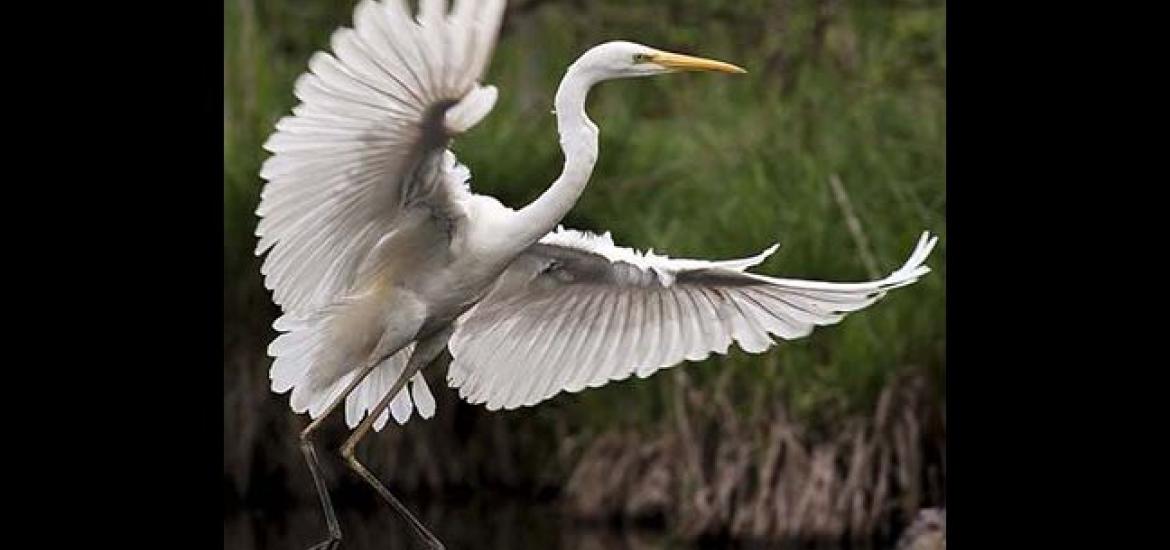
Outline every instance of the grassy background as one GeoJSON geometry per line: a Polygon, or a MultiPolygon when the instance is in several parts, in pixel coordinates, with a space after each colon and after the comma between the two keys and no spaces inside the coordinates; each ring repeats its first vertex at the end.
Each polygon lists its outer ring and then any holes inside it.
{"type": "MultiPolygon", "coordinates": [[[[665,49],[727,60],[749,69],[747,75],[686,74],[605,83],[592,93],[587,110],[601,129],[600,159],[590,185],[564,224],[574,228],[612,231],[618,243],[680,257],[723,258],[753,254],[778,240],[782,248],[756,271],[768,274],[834,280],[871,279],[863,256],[867,247],[882,275],[900,266],[925,228],[941,237],[929,264],[935,273],[838,324],[754,357],[738,351],[683,368],[693,385],[720,384],[744,415],[782,400],[796,417],[817,429],[829,430],[849,414],[870,408],[883,385],[899,372],[924,371],[937,383],[937,399],[945,401],[946,171],[946,7],[942,2],[802,2],[785,0],[557,1],[513,2],[486,80],[500,87],[500,100],[489,117],[453,147],[473,173],[473,188],[516,208],[538,195],[558,174],[561,161],[551,107],[553,93],[566,66],[593,44],[622,38],[665,49]],[[864,235],[864,244],[848,229],[847,216],[828,183],[838,177],[864,235]]],[[[246,433],[245,407],[266,407],[271,415],[287,415],[287,397],[267,394],[264,350],[276,312],[260,282],[258,260],[251,255],[263,144],[276,121],[295,104],[291,86],[314,50],[327,48],[331,30],[351,23],[352,0],[224,0],[224,234],[225,393],[251,395],[225,405],[225,450],[264,445],[264,437],[292,439],[292,430],[246,433]]],[[[509,426],[538,441],[558,433],[593,434],[617,427],[652,429],[672,410],[674,368],[643,381],[634,379],[575,395],[562,395],[536,408],[504,414],[520,420],[509,426]]],[[[442,381],[444,367],[431,369],[432,380],[442,381]]]]}

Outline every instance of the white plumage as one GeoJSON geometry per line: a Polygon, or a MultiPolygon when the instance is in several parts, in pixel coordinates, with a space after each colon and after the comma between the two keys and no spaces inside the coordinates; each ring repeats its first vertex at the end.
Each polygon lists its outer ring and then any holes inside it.
{"type": "MultiPolygon", "coordinates": [[[[469,129],[490,111],[497,95],[494,87],[481,87],[475,82],[484,71],[502,15],[503,1],[462,2],[450,17],[444,17],[442,2],[424,2],[418,24],[414,23],[402,2],[364,2],[355,11],[355,28],[337,30],[331,40],[335,55],[319,52],[309,61],[310,71],[299,78],[294,91],[302,103],[280,122],[263,147],[274,154],[265,162],[260,175],[267,180],[259,208],[257,255],[271,250],[262,267],[265,283],[286,313],[287,322],[275,327],[291,331],[277,339],[268,350],[276,359],[272,371],[273,391],[282,392],[295,388],[291,404],[294,411],[319,416],[352,379],[365,355],[328,341],[328,325],[337,319],[323,312],[335,310],[355,288],[371,282],[359,280],[367,264],[386,256],[370,256],[379,242],[412,219],[402,213],[416,202],[442,195],[453,205],[469,192],[466,184],[469,174],[447,150],[437,165],[419,167],[415,150],[421,142],[444,140],[442,133],[428,127],[427,111],[447,102],[455,102],[443,119],[445,132],[456,133],[469,129]],[[290,323],[297,316],[315,318],[313,323],[290,323]],[[314,365],[327,372],[313,379],[314,365]],[[332,355],[325,347],[338,348],[332,355]]],[[[346,421],[352,428],[379,401],[405,366],[411,350],[405,349],[379,365],[346,399],[346,421]]],[[[420,374],[414,377],[415,391],[427,408],[419,411],[424,418],[432,415],[434,401],[420,374]]],[[[396,421],[407,421],[413,401],[405,390],[390,406],[396,421]]],[[[375,426],[379,430],[389,415],[384,415],[375,426]]]]}
{"type": "Polygon", "coordinates": [[[744,272],[777,250],[775,246],[752,258],[719,262],[671,259],[616,246],[608,234],[601,236],[563,229],[548,235],[511,265],[498,287],[462,319],[449,345],[455,360],[449,371],[449,381],[469,403],[486,403],[488,410],[533,405],[563,390],[574,392],[631,376],[645,377],[685,360],[702,360],[712,352],[725,354],[733,340],[746,352],[761,353],[774,344],[773,336],[788,340],[805,336],[816,326],[836,323],[848,312],[866,307],[881,298],[889,289],[910,284],[930,270],[922,264],[937,240],[924,233],[905,265],[884,279],[865,283],[830,283],[773,278],[744,272]]]}
{"type": "MultiPolygon", "coordinates": [[[[598,157],[598,128],[585,113],[586,94],[601,81],[694,70],[740,73],[743,69],[721,62],[671,53],[630,42],[609,42],[590,49],[568,68],[553,102],[565,162],[561,174],[539,198],[517,211],[470,190],[470,173],[447,148],[451,139],[485,118],[497,100],[497,88],[481,84],[504,12],[504,0],[460,0],[448,11],[446,0],[422,0],[414,17],[402,0],[363,0],[354,11],[354,29],[338,29],[331,38],[332,53],[316,52],[293,89],[299,102],[263,146],[273,154],[263,165],[256,254],[264,254],[263,281],[284,313],[273,325],[281,334],[270,344],[272,390],[291,393],[290,407],[315,419],[301,436],[306,440],[322,419],[344,402],[346,423],[359,427],[343,448],[352,468],[362,472],[351,450],[369,429],[380,429],[391,417],[403,424],[416,412],[425,419],[435,414],[435,401],[420,370],[446,348],[454,358],[447,377],[464,398],[492,409],[532,405],[565,390],[577,391],[634,375],[645,377],[680,362],[726,352],[733,342],[748,352],[762,352],[776,341],[804,337],[816,326],[830,324],[929,272],[923,263],[936,241],[924,234],[904,266],[882,280],[862,283],[833,283],[775,278],[746,272],[777,249],[744,259],[725,261],[675,259],[615,246],[611,238],[557,228],[583,191],[598,157]]],[[[305,451],[326,508],[331,510],[311,449],[305,451]]],[[[340,530],[331,522],[331,541],[340,540],[340,530]]],[[[398,507],[422,534],[427,530],[398,507]]]]}
{"type": "MultiPolygon", "coordinates": [[[[379,3],[368,0],[356,7],[354,29],[339,29],[331,39],[333,54],[317,52],[294,89],[301,102],[264,145],[272,154],[260,172],[267,181],[259,208],[257,254],[269,251],[262,268],[266,284],[286,313],[275,327],[286,332],[271,344],[273,391],[293,390],[292,409],[318,417],[343,392],[389,330],[395,293],[407,292],[425,302],[449,302],[448,291],[410,288],[411,270],[424,274],[430,264],[438,280],[456,264],[478,263],[468,274],[463,309],[488,287],[495,289],[471,312],[453,311],[445,316],[459,319],[449,347],[455,359],[448,378],[465,398],[493,409],[535,404],[562,390],[577,391],[636,374],[643,377],[671,364],[725,352],[734,341],[750,353],[766,350],[776,338],[793,339],[875,301],[873,292],[911,282],[928,270],[920,266],[934,241],[924,239],[904,269],[881,281],[851,285],[773,279],[744,272],[774,252],[775,247],[749,259],[719,262],[670,258],[616,246],[609,236],[556,229],[529,246],[510,227],[529,221],[490,198],[472,194],[467,184],[470,174],[445,147],[450,137],[471,128],[489,112],[497,97],[497,88],[480,84],[501,18],[503,1],[459,2],[448,15],[443,1],[423,1],[416,21],[399,0],[379,3]],[[506,291],[498,282],[539,267],[528,284],[506,291]]],[[[549,192],[557,211],[581,189],[596,155],[596,129],[583,113],[586,89],[604,78],[668,72],[678,67],[606,67],[605,62],[623,64],[622,50],[660,52],[630,43],[610,43],[591,50],[571,68],[558,93],[558,121],[566,154],[566,172],[549,192]],[[575,190],[559,183],[573,175],[575,190]]],[[[407,367],[413,333],[373,370],[346,398],[346,422],[355,427],[407,367]]],[[[433,414],[433,397],[418,373],[392,402],[389,411],[400,423],[410,418],[416,394],[425,418],[433,414]]]]}
{"type": "MultiPolygon", "coordinates": [[[[429,126],[428,112],[445,103],[469,102],[447,112],[454,118],[445,127],[465,130],[484,116],[494,102],[495,92],[477,92],[476,82],[485,70],[502,15],[504,1],[460,2],[451,17],[444,17],[443,1],[423,1],[417,25],[400,0],[377,3],[367,0],[359,3],[354,16],[355,29],[336,30],[331,39],[334,55],[318,51],[309,62],[310,71],[298,78],[294,91],[301,103],[275,125],[277,130],[263,146],[274,155],[264,163],[260,175],[267,181],[257,213],[262,218],[256,230],[258,255],[271,249],[262,267],[266,286],[273,291],[274,300],[287,311],[310,311],[329,304],[353,285],[356,269],[377,242],[394,229],[404,208],[411,202],[436,192],[447,180],[432,172],[410,177],[418,156],[415,149],[428,140],[445,142],[445,136],[429,126]]],[[[462,185],[446,191],[461,194],[462,185]]]]}

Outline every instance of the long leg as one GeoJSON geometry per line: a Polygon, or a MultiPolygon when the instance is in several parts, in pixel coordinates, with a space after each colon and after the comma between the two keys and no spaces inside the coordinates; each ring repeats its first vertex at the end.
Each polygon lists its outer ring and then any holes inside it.
{"type": "Polygon", "coordinates": [[[429,363],[442,352],[451,333],[452,327],[448,327],[418,343],[403,372],[383,398],[356,429],[342,446],[341,453],[349,466],[353,470],[376,490],[408,523],[415,534],[432,549],[441,550],[445,547],[387,488],[356,459],[354,452],[357,444],[368,432],[377,419],[410,379],[423,367],[429,363]]]}
{"type": "Polygon", "coordinates": [[[323,475],[320,470],[319,462],[312,442],[311,436],[323,422],[354,390],[372,371],[378,362],[372,360],[332,403],[300,433],[300,446],[310,471],[325,514],[329,535],[327,539],[313,546],[308,550],[333,550],[338,547],[342,539],[342,535],[323,475]]]}
{"type": "Polygon", "coordinates": [[[313,478],[326,518],[329,535],[327,539],[313,546],[308,550],[334,550],[340,545],[342,535],[323,475],[320,470],[319,462],[311,436],[334,410],[339,407],[363,380],[384,360],[394,355],[412,339],[421,321],[400,323],[395,330],[387,331],[377,345],[361,371],[329,406],[300,433],[300,445],[313,478]]]}

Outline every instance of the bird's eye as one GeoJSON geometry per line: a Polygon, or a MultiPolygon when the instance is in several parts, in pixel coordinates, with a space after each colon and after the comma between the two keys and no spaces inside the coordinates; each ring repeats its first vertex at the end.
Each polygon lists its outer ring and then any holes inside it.
{"type": "Polygon", "coordinates": [[[633,55],[633,63],[642,63],[650,61],[651,55],[647,54],[638,53],[633,55]]]}

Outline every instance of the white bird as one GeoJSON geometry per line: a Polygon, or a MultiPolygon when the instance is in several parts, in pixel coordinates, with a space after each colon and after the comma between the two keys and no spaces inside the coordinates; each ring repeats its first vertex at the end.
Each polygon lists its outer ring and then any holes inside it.
{"type": "Polygon", "coordinates": [[[300,438],[322,502],[331,535],[314,548],[335,548],[342,538],[310,437],[326,416],[344,402],[347,425],[357,428],[341,448],[345,461],[409,521],[416,534],[435,549],[443,546],[354,456],[354,448],[371,427],[379,431],[391,416],[404,424],[415,410],[424,419],[435,414],[435,401],[420,371],[446,348],[453,356],[447,379],[463,398],[492,410],[533,405],[562,391],[573,392],[727,351],[733,341],[747,352],[762,352],[779,340],[800,338],[880,299],[890,289],[910,284],[930,270],[923,263],[937,240],[924,233],[905,265],[882,280],[858,283],[836,283],[776,278],[747,272],[777,248],[746,259],[723,261],[674,259],[615,246],[611,238],[558,228],[583,191],[598,157],[598,129],[584,111],[587,92],[604,80],[688,71],[745,72],[735,65],[663,51],[631,42],[608,42],[590,49],[569,67],[555,95],[555,113],[564,159],[563,172],[540,197],[517,211],[468,188],[469,173],[447,148],[452,138],[476,125],[494,106],[497,88],[481,84],[504,12],[504,0],[458,0],[449,12],[445,0],[421,0],[417,18],[401,0],[363,1],[355,9],[353,29],[341,28],[332,35],[332,53],[317,52],[294,86],[299,103],[263,145],[272,155],[263,165],[256,254],[268,253],[262,268],[265,284],[284,313],[273,325],[281,334],[270,345],[272,391],[291,392],[291,408],[314,418],[300,438]]]}

